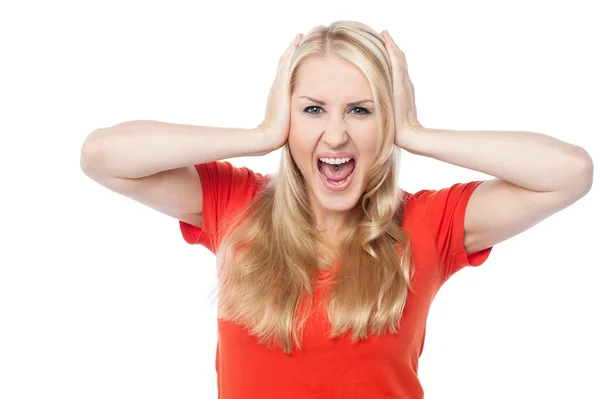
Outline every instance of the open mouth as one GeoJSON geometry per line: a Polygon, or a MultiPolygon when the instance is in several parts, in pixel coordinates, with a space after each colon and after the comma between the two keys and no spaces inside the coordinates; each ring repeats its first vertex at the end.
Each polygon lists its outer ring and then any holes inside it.
{"type": "Polygon", "coordinates": [[[354,158],[344,158],[342,163],[331,164],[317,159],[317,166],[322,179],[329,185],[333,187],[342,187],[351,180],[352,177],[356,168],[356,162],[354,158]]]}

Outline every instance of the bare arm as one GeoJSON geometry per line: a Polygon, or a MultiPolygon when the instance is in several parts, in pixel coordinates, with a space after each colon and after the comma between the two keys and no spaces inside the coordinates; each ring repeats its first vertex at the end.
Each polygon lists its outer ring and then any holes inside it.
{"type": "Polygon", "coordinates": [[[197,126],[151,121],[132,121],[96,130],[90,134],[83,144],[81,151],[81,167],[85,174],[103,186],[163,213],[201,228],[203,198],[201,183],[194,165],[232,157],[264,155],[272,151],[260,129],[241,129],[197,126]]]}
{"type": "Polygon", "coordinates": [[[82,147],[81,167],[89,175],[101,175],[125,178],[138,178],[152,175],[159,172],[233,157],[263,155],[271,151],[264,138],[264,134],[257,129],[245,129],[199,126],[142,120],[118,124],[112,127],[97,129],[88,136],[82,147]]]}

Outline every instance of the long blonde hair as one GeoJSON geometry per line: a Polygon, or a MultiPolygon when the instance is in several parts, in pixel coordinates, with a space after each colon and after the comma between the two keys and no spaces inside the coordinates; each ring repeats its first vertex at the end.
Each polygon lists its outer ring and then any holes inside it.
{"type": "MultiPolygon", "coordinates": [[[[391,65],[387,55],[382,36],[366,25],[353,21],[337,21],[328,26],[317,26],[305,35],[292,59],[289,93],[293,94],[299,67],[307,57],[334,55],[350,61],[361,70],[369,81],[374,98],[377,120],[379,157],[370,171],[365,190],[356,205],[350,210],[340,247],[331,250],[339,264],[332,272],[324,297],[331,328],[330,338],[338,337],[352,329],[352,343],[357,342],[372,333],[383,335],[388,330],[395,333],[406,302],[411,277],[410,238],[401,228],[405,203],[396,183],[396,152],[394,148],[394,128],[391,65]]],[[[303,177],[293,159],[286,142],[278,172],[251,201],[246,208],[220,227],[228,230],[216,252],[219,297],[218,318],[242,325],[266,347],[280,346],[287,355],[293,352],[293,346],[301,350],[301,334],[311,311],[298,313],[303,297],[312,309],[315,278],[319,263],[325,260],[319,254],[328,245],[316,227],[303,177]]]]}

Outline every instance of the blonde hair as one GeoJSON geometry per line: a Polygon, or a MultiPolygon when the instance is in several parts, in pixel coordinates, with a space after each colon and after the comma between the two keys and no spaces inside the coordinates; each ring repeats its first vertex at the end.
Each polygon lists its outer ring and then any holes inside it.
{"type": "MultiPolygon", "coordinates": [[[[361,70],[369,81],[374,98],[377,121],[379,155],[369,174],[365,190],[356,205],[350,210],[340,247],[330,250],[340,265],[332,271],[324,296],[331,328],[330,338],[338,337],[352,329],[352,343],[357,342],[372,333],[383,335],[388,330],[395,333],[406,302],[411,276],[409,235],[400,228],[405,204],[396,183],[391,64],[387,55],[382,36],[364,24],[353,21],[337,21],[328,26],[317,26],[304,36],[292,59],[289,93],[293,93],[300,65],[309,57],[337,56],[349,61],[361,70]]],[[[242,325],[266,347],[280,346],[287,355],[293,352],[293,346],[301,350],[301,335],[313,305],[314,283],[319,263],[329,261],[319,256],[320,251],[328,245],[315,223],[303,177],[293,159],[286,142],[276,177],[268,180],[244,210],[222,225],[227,231],[216,253],[219,296],[218,318],[242,325]],[[299,317],[300,304],[303,298],[309,302],[309,308],[299,317]]]]}

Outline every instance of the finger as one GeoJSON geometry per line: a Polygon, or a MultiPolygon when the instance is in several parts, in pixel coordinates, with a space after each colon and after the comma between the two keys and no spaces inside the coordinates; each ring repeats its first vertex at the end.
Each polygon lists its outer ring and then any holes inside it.
{"type": "Polygon", "coordinates": [[[389,47],[389,51],[392,53],[391,58],[393,57],[397,59],[397,64],[401,70],[402,80],[410,79],[408,72],[408,67],[406,57],[404,53],[395,42],[391,37],[387,31],[385,31],[387,40],[386,39],[386,43],[389,47]]]}
{"type": "Polygon", "coordinates": [[[402,66],[401,61],[394,53],[391,49],[388,48],[388,53],[391,63],[392,68],[393,82],[395,90],[400,90],[402,83],[404,79],[404,74],[402,66]]]}
{"type": "Polygon", "coordinates": [[[396,50],[393,46],[391,40],[386,40],[385,45],[386,49],[388,52],[389,57],[392,63],[393,68],[401,73],[400,69],[402,69],[403,63],[396,50]]]}
{"type": "Polygon", "coordinates": [[[280,64],[284,63],[290,56],[297,47],[300,41],[303,36],[303,34],[297,34],[293,41],[290,44],[284,53],[280,58],[280,64]]]}
{"type": "Polygon", "coordinates": [[[385,30],[385,35],[386,43],[389,42],[391,46],[394,50],[399,52],[402,53],[401,49],[399,47],[391,36],[387,30],[385,30]]]}
{"type": "Polygon", "coordinates": [[[394,54],[403,62],[400,63],[405,65],[403,66],[406,67],[406,58],[404,53],[399,47],[387,31],[383,31],[385,32],[386,45],[388,45],[390,50],[394,54]]]}
{"type": "Polygon", "coordinates": [[[390,57],[397,66],[401,65],[400,70],[400,75],[402,75],[402,79],[407,81],[406,87],[403,85],[402,87],[407,89],[408,93],[408,98],[412,105],[412,109],[414,113],[414,117],[417,118],[416,105],[416,99],[414,86],[409,76],[408,71],[407,61],[404,53],[397,45],[393,40],[387,31],[383,31],[382,34],[386,40],[386,47],[391,53],[390,57]]]}
{"type": "Polygon", "coordinates": [[[302,34],[297,34],[292,42],[291,42],[289,47],[288,48],[290,51],[296,47],[297,47],[300,41],[303,36],[302,34]]]}

